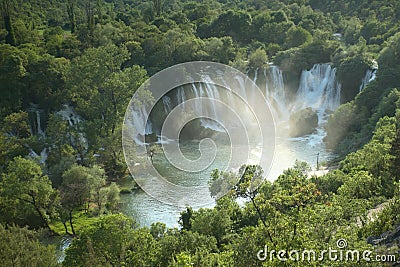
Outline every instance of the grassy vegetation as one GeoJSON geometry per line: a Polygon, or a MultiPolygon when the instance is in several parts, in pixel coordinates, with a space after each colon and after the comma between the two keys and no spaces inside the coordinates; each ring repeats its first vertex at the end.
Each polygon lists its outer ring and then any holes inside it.
{"type": "MultiPolygon", "coordinates": [[[[73,215],[73,225],[75,230],[78,234],[87,229],[98,221],[101,217],[92,215],[91,212],[79,211],[81,212],[75,212],[73,215]]],[[[61,221],[58,220],[53,222],[50,225],[51,228],[56,234],[61,235],[66,235],[64,226],[61,221]]],[[[70,233],[72,232],[69,224],[67,221],[67,226],[68,230],[70,233]]]]}

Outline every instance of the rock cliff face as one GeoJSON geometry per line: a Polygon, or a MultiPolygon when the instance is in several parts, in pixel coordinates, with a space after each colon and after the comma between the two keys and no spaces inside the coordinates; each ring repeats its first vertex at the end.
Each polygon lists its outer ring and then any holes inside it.
{"type": "Polygon", "coordinates": [[[374,245],[385,245],[389,247],[393,245],[397,245],[400,244],[400,224],[397,228],[392,231],[388,231],[384,233],[380,236],[370,236],[367,240],[368,243],[374,245]]]}
{"type": "Polygon", "coordinates": [[[307,108],[306,108],[296,112],[290,116],[289,122],[290,136],[295,137],[297,137],[305,135],[310,134],[315,131],[315,130],[318,126],[318,116],[316,112],[314,111],[309,107],[307,108]]]}

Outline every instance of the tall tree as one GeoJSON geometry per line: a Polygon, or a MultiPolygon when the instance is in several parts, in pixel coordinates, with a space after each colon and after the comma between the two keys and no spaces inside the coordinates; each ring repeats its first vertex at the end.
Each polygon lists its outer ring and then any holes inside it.
{"type": "Polygon", "coordinates": [[[94,17],[94,5],[92,2],[92,0],[87,0],[85,8],[86,14],[87,24],[87,28],[89,32],[91,38],[92,36],[93,38],[93,33],[95,24],[94,17]]]}
{"type": "Polygon", "coordinates": [[[158,17],[159,15],[160,17],[162,10],[162,0],[153,0],[153,5],[154,11],[158,17]]]}
{"type": "Polygon", "coordinates": [[[17,111],[21,108],[23,100],[23,94],[25,90],[26,86],[24,80],[27,75],[27,71],[28,59],[26,54],[21,50],[8,44],[0,44],[0,89],[1,93],[0,104],[0,116],[4,117],[9,114],[17,111]]]}
{"type": "Polygon", "coordinates": [[[1,182],[1,187],[0,196],[14,205],[9,209],[32,209],[40,218],[45,227],[49,230],[52,231],[49,225],[50,217],[54,211],[55,206],[57,202],[57,192],[52,188],[51,183],[47,176],[43,175],[40,166],[31,160],[25,159],[17,156],[13,161],[10,162],[1,182]]]}
{"type": "Polygon", "coordinates": [[[3,17],[5,29],[7,30],[6,43],[15,46],[17,43],[15,35],[11,18],[11,14],[13,6],[13,0],[2,0],[1,3],[1,12],[3,17]]]}
{"type": "MultiPolygon", "coordinates": [[[[63,181],[60,188],[61,202],[62,208],[66,214],[71,228],[72,234],[76,235],[73,223],[73,213],[76,209],[81,208],[88,211],[89,203],[94,200],[99,193],[102,186],[104,186],[105,182],[104,170],[97,166],[90,168],[82,166],[74,165],[63,174],[63,181]]],[[[67,231],[67,228],[65,224],[66,220],[63,220],[64,226],[67,231]]]]}
{"type": "Polygon", "coordinates": [[[72,61],[70,68],[67,73],[68,79],[67,84],[72,100],[76,106],[77,112],[83,116],[87,121],[86,126],[86,132],[92,145],[101,139],[111,135],[115,132],[118,124],[122,122],[122,117],[130,99],[135,91],[145,80],[146,74],[145,70],[137,66],[129,68],[121,69],[122,64],[129,58],[129,53],[125,48],[121,48],[114,45],[108,45],[98,48],[93,48],[87,49],[83,55],[72,61]]]}
{"type": "Polygon", "coordinates": [[[57,262],[55,248],[52,246],[47,246],[40,243],[35,232],[31,231],[26,228],[20,228],[16,226],[11,226],[6,228],[0,223],[0,257],[2,266],[22,266],[53,267],[59,266],[57,262]]]}
{"type": "Polygon", "coordinates": [[[29,153],[29,149],[26,145],[33,139],[30,130],[28,118],[28,113],[22,111],[13,113],[12,113],[5,117],[2,123],[0,134],[0,172],[4,169],[13,158],[19,155],[26,155],[29,153]]]}
{"type": "Polygon", "coordinates": [[[65,262],[63,262],[64,266],[159,266],[156,261],[159,249],[158,244],[147,228],[136,229],[136,224],[132,219],[122,214],[114,214],[103,217],[92,226],[84,230],[80,235],[79,239],[74,239],[66,254],[65,262]]]}
{"type": "Polygon", "coordinates": [[[67,8],[67,12],[70,23],[70,29],[71,33],[74,33],[76,30],[76,19],[75,10],[75,6],[77,2],[76,0],[67,0],[66,2],[67,8]]]}

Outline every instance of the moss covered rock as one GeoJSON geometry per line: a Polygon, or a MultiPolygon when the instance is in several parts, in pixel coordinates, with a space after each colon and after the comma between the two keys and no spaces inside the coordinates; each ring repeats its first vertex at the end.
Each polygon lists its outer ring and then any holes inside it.
{"type": "Polygon", "coordinates": [[[297,137],[305,135],[310,134],[315,131],[318,125],[318,116],[316,112],[309,107],[307,108],[306,108],[296,112],[290,116],[289,122],[290,132],[290,136],[295,137],[297,137]]]}

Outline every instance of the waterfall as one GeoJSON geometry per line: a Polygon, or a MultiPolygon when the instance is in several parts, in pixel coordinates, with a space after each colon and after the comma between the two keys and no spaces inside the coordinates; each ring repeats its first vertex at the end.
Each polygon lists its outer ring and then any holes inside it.
{"type": "Polygon", "coordinates": [[[240,77],[236,76],[235,78],[243,92],[242,91],[242,95],[246,97],[247,98],[246,90],[245,81],[241,78],[243,77],[240,77]]]}
{"type": "Polygon", "coordinates": [[[165,94],[162,98],[164,109],[165,113],[168,114],[172,109],[171,105],[172,105],[170,97],[169,97],[166,95],[165,94]]]}
{"type": "Polygon", "coordinates": [[[48,156],[47,149],[48,148],[44,148],[40,153],[40,155],[37,153],[31,148],[30,147],[30,151],[28,155],[28,156],[34,159],[38,159],[41,164],[45,164],[46,161],[48,156]]]}
{"type": "Polygon", "coordinates": [[[40,110],[38,105],[33,103],[29,103],[30,107],[28,109],[30,125],[30,130],[32,135],[36,134],[40,136],[45,136],[45,133],[42,127],[42,120],[43,110],[40,110]]]}
{"type": "Polygon", "coordinates": [[[361,83],[359,89],[360,92],[371,82],[376,79],[376,73],[377,69],[368,69],[364,77],[361,81],[361,83]]]}
{"type": "MultiPolygon", "coordinates": [[[[207,77],[205,85],[207,96],[212,99],[220,99],[218,89],[213,85],[211,80],[207,77]]],[[[214,118],[218,119],[218,112],[216,111],[215,102],[211,102],[211,108],[214,118]]]]}
{"type": "Polygon", "coordinates": [[[289,115],[288,106],[288,101],[286,95],[283,76],[282,71],[277,66],[271,65],[269,69],[264,71],[264,75],[266,80],[265,87],[265,94],[266,98],[272,106],[275,117],[280,120],[287,120],[289,115]]]}
{"type": "MultiPolygon", "coordinates": [[[[203,97],[207,97],[215,100],[219,100],[220,96],[218,88],[213,84],[213,82],[209,76],[204,76],[203,78],[205,82],[206,83],[201,83],[198,85],[200,90],[200,96],[203,97]]],[[[210,106],[209,104],[205,105],[201,104],[201,109],[196,111],[200,111],[200,113],[197,114],[200,114],[204,110],[206,114],[207,115],[214,118],[218,121],[218,118],[220,114],[217,109],[214,101],[212,101],[210,106]]],[[[216,121],[208,119],[203,118],[202,120],[201,118],[201,124],[203,127],[211,129],[217,131],[223,131],[223,130],[216,121]]],[[[178,93],[179,95],[179,91],[178,89],[178,93]]]]}
{"type": "Polygon", "coordinates": [[[258,67],[255,71],[254,78],[253,82],[254,82],[255,85],[257,83],[258,73],[259,68],[258,67]]]}
{"type": "MultiPolygon", "coordinates": [[[[255,85],[256,82],[266,84],[259,84],[260,88],[265,91],[264,95],[270,105],[276,121],[280,124],[285,124],[289,120],[290,114],[305,108],[310,107],[317,112],[321,126],[326,122],[327,114],[335,110],[340,104],[341,85],[336,78],[336,68],[332,67],[332,63],[324,63],[320,64],[316,64],[309,70],[303,70],[300,76],[297,90],[287,88],[282,70],[278,66],[272,65],[265,69],[255,69],[253,80],[240,77],[233,78],[241,91],[245,101],[254,96],[252,91],[257,89],[255,85]],[[264,79],[260,79],[260,75],[264,75],[264,79]],[[255,82],[251,86],[249,82],[255,82]]],[[[204,83],[195,83],[177,88],[168,94],[162,97],[162,103],[166,114],[170,113],[173,108],[177,105],[182,104],[188,99],[206,97],[218,100],[222,100],[234,109],[240,109],[243,103],[240,102],[230,90],[221,90],[213,84],[213,82],[207,74],[203,74],[204,83]]],[[[218,118],[224,114],[219,114],[218,109],[215,104],[206,104],[196,100],[194,112],[219,119],[218,118]]],[[[149,119],[145,127],[137,125],[134,125],[138,134],[148,134],[153,132],[153,125],[149,119]]],[[[376,69],[367,70],[366,74],[359,88],[364,88],[368,83],[375,79],[376,69]]],[[[218,123],[211,120],[202,118],[201,123],[204,127],[213,129],[218,131],[222,130],[218,123]]],[[[148,115],[144,113],[146,109],[142,108],[133,112],[134,121],[141,120],[148,115]]]]}
{"type": "MultiPolygon", "coordinates": [[[[64,120],[67,121],[70,127],[76,127],[79,133],[79,143],[84,146],[83,147],[85,151],[88,149],[88,142],[86,138],[83,133],[79,131],[79,125],[82,121],[81,117],[78,115],[72,107],[66,104],[64,106],[63,104],[63,109],[55,113],[58,115],[64,120]]],[[[73,136],[70,136],[72,144],[76,143],[76,141],[73,136]]]]}
{"type": "Polygon", "coordinates": [[[178,89],[177,98],[177,103],[180,104],[182,103],[183,110],[185,106],[184,102],[185,104],[186,99],[186,95],[183,87],[179,87],[178,89]]]}
{"type": "Polygon", "coordinates": [[[133,122],[135,131],[136,129],[136,134],[144,135],[153,133],[152,124],[148,116],[146,109],[144,105],[143,105],[137,109],[133,109],[132,112],[133,122]],[[141,123],[147,118],[148,118],[146,124],[141,123]]]}
{"type": "Polygon", "coordinates": [[[143,117],[143,118],[147,118],[144,134],[152,134],[153,132],[153,128],[152,123],[149,116],[148,115],[144,105],[142,105],[142,113],[141,113],[143,117]]]}
{"type": "MultiPolygon", "coordinates": [[[[192,89],[195,97],[196,98],[198,99],[200,96],[199,91],[198,93],[198,89],[196,85],[197,84],[192,83],[191,86],[192,89]]],[[[202,107],[198,102],[197,100],[195,103],[196,110],[200,111],[201,114],[201,107],[202,107]]]]}
{"type": "Polygon", "coordinates": [[[76,125],[81,122],[81,118],[75,111],[72,107],[68,105],[64,105],[62,110],[58,111],[56,114],[60,115],[63,119],[67,121],[70,126],[72,126],[76,125]]]}
{"type": "Polygon", "coordinates": [[[341,87],[336,80],[336,68],[332,68],[330,64],[326,63],[327,64],[315,64],[311,70],[303,70],[301,74],[299,86],[294,104],[291,111],[299,110],[305,108],[310,107],[316,110],[320,113],[324,113],[335,110],[340,104],[340,89],[341,87]]]}
{"type": "Polygon", "coordinates": [[[38,110],[36,110],[36,119],[37,133],[40,135],[44,136],[44,133],[41,127],[41,120],[40,111],[38,110]]]}

